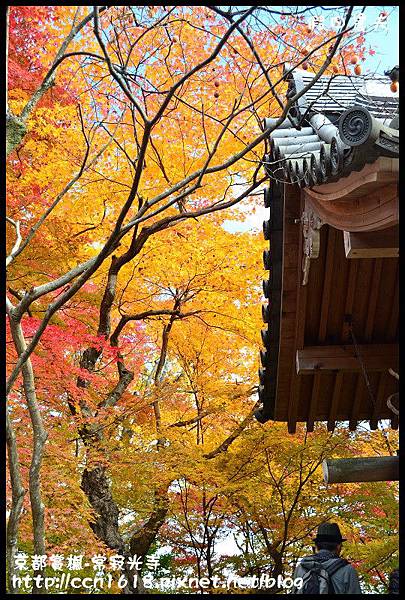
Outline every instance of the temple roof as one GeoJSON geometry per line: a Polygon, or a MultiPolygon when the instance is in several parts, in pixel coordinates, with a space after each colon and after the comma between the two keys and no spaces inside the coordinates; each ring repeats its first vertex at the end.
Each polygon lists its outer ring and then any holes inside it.
{"type": "MultiPolygon", "coordinates": [[[[301,116],[309,108],[314,111],[329,115],[339,114],[348,108],[358,105],[368,109],[373,116],[387,125],[394,117],[398,107],[398,92],[394,93],[390,90],[391,79],[387,76],[369,75],[363,76],[343,75],[321,76],[313,85],[297,102],[301,116]]],[[[315,74],[296,68],[289,77],[289,88],[288,93],[298,93],[313,80],[315,74]]]]}
{"type": "MultiPolygon", "coordinates": [[[[271,178],[307,187],[335,181],[363,168],[368,163],[372,163],[382,156],[394,158],[399,157],[399,143],[398,92],[392,92],[390,88],[391,78],[383,76],[372,76],[329,75],[320,77],[309,90],[298,99],[291,108],[285,120],[276,129],[277,118],[264,119],[264,128],[270,130],[268,141],[268,151],[264,158],[264,167],[271,178]]],[[[287,98],[300,92],[316,75],[296,68],[287,78],[289,82],[287,98]]]]}
{"type": "MultiPolygon", "coordinates": [[[[398,95],[390,90],[390,78],[341,76],[324,76],[291,107],[285,121],[276,127],[277,119],[266,119],[264,126],[269,129],[268,150],[262,165],[272,180],[264,195],[264,204],[270,211],[270,218],[263,223],[264,237],[270,243],[263,255],[264,267],[270,274],[263,282],[263,293],[268,302],[262,306],[263,322],[259,398],[263,406],[256,411],[256,418],[263,423],[270,419],[287,422],[290,433],[295,431],[297,422],[306,422],[308,431],[312,431],[316,421],[324,421],[331,432],[338,421],[347,421],[352,431],[360,421],[368,421],[371,429],[377,428],[379,419],[390,419],[392,428],[398,427],[398,415],[393,413],[388,401],[396,396],[398,383],[391,373],[398,371],[398,284],[398,166],[399,134],[398,95]]],[[[289,77],[288,98],[300,91],[314,75],[296,69],[289,77]]]]}
{"type": "MultiPolygon", "coordinates": [[[[399,233],[397,227],[352,235],[366,241],[365,249],[359,258],[355,250],[351,258],[346,251],[345,232],[326,224],[314,222],[313,227],[319,226],[319,239],[312,238],[318,255],[312,259],[307,281],[303,282],[303,266],[305,262],[305,234],[299,224],[305,217],[302,210],[305,192],[294,186],[272,182],[265,192],[265,205],[270,208],[270,219],[264,222],[264,234],[270,245],[263,253],[264,266],[270,275],[263,282],[263,294],[268,302],[261,307],[264,326],[261,333],[264,349],[260,351],[259,396],[262,406],[256,413],[256,418],[263,423],[269,420],[287,422],[290,434],[295,432],[297,422],[306,422],[308,431],[312,431],[316,421],[326,422],[331,432],[338,422],[348,422],[350,430],[355,430],[359,422],[368,421],[371,429],[376,429],[381,419],[390,419],[392,428],[398,428],[398,420],[387,403],[398,392],[398,383],[388,370],[398,371],[399,363],[398,351],[399,283],[397,250],[399,233]]],[[[392,185],[376,181],[374,193],[388,199],[392,185]]]]}

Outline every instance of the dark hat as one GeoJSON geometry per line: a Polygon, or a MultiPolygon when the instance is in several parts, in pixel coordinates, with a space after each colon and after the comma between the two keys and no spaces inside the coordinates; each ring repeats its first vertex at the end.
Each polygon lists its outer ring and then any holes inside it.
{"type": "Polygon", "coordinates": [[[341,532],[339,527],[337,523],[324,523],[319,525],[316,537],[314,538],[314,542],[334,542],[339,543],[347,540],[346,538],[342,538],[341,532]]]}

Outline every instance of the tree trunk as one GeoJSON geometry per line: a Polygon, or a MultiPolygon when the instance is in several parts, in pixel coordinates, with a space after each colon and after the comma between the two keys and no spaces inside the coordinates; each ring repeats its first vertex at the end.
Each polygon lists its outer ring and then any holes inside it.
{"type": "MultiPolygon", "coordinates": [[[[33,449],[29,473],[29,489],[33,526],[34,548],[34,553],[38,555],[45,555],[45,539],[44,516],[45,507],[42,502],[41,491],[41,468],[44,446],[47,438],[47,434],[44,428],[36,396],[34,374],[30,358],[29,357],[22,367],[24,393],[29,412],[33,430],[33,449]]],[[[20,321],[15,319],[11,310],[9,314],[10,328],[18,357],[26,350],[26,344],[20,321]]],[[[34,594],[43,592],[34,585],[32,592],[34,594]]]]}
{"type": "Polygon", "coordinates": [[[13,585],[13,576],[18,574],[15,564],[15,555],[18,549],[18,540],[19,524],[22,512],[24,498],[26,491],[23,487],[19,462],[18,451],[15,433],[8,412],[6,418],[6,434],[10,476],[12,493],[12,501],[11,508],[7,525],[7,537],[6,554],[8,569],[8,593],[12,594],[19,593],[19,589],[13,585]]]}
{"type": "Polygon", "coordinates": [[[142,556],[146,555],[155,539],[160,528],[165,521],[169,506],[169,502],[167,494],[167,488],[155,492],[155,507],[148,521],[138,530],[131,536],[130,543],[130,550],[132,555],[137,554],[142,556]]]}
{"type": "Polygon", "coordinates": [[[105,543],[108,547],[122,551],[124,546],[123,541],[119,533],[118,525],[119,511],[117,506],[112,497],[110,486],[106,473],[105,467],[98,465],[91,469],[85,469],[82,476],[81,487],[87,496],[92,507],[97,515],[95,519],[90,525],[96,536],[105,543]]]}
{"type": "Polygon", "coordinates": [[[16,117],[9,112],[6,116],[6,157],[22,142],[27,130],[25,123],[20,119],[16,117]]]}
{"type": "MultiPolygon", "coordinates": [[[[95,512],[95,519],[90,525],[95,535],[109,547],[119,551],[123,556],[136,555],[145,557],[156,537],[157,533],[165,520],[168,509],[167,485],[164,489],[155,491],[154,508],[147,522],[131,536],[128,548],[121,536],[119,530],[119,509],[112,496],[110,483],[107,473],[107,467],[99,463],[83,471],[81,486],[95,512]]],[[[111,330],[111,308],[115,297],[118,272],[123,264],[129,261],[132,255],[130,251],[118,259],[113,255],[107,283],[100,308],[98,335],[108,338],[111,330]]],[[[132,381],[134,376],[133,372],[126,369],[120,354],[117,366],[119,378],[118,382],[105,399],[99,404],[100,409],[116,405],[132,381]]],[[[78,430],[89,454],[94,443],[102,440],[103,434],[102,430],[93,425],[89,427],[85,424],[78,430]]],[[[80,364],[81,368],[93,373],[97,360],[101,357],[102,351],[94,348],[89,348],[83,352],[80,364]]],[[[132,584],[134,572],[125,571],[129,583],[122,593],[140,594],[145,592],[140,575],[134,588],[132,584]]],[[[96,416],[84,403],[80,408],[83,417],[96,416]]],[[[161,356],[159,375],[163,367],[166,355],[167,341],[161,356]]],[[[110,339],[111,345],[116,347],[119,343],[117,330],[110,339]]],[[[87,387],[90,383],[83,377],[77,380],[78,387],[87,387]]],[[[72,413],[76,415],[76,410],[72,403],[70,406],[72,413]]],[[[174,318],[172,314],[169,331],[174,318]]],[[[165,327],[164,332],[167,338],[168,333],[165,327]]]]}
{"type": "MultiPolygon", "coordinates": [[[[81,486],[96,514],[95,520],[89,524],[96,536],[110,548],[115,550],[123,556],[128,557],[129,555],[125,548],[125,544],[119,532],[119,509],[113,499],[105,466],[97,465],[91,469],[85,469],[82,476],[81,486]]],[[[128,584],[122,591],[123,594],[135,594],[139,593],[133,585],[133,579],[134,571],[129,570],[125,564],[124,571],[128,584]]]]}

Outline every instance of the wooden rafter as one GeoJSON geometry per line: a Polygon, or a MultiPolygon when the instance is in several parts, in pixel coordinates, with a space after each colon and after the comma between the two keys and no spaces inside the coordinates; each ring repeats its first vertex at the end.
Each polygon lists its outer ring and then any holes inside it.
{"type": "Polygon", "coordinates": [[[370,295],[369,300],[364,334],[364,338],[365,342],[370,342],[372,338],[373,329],[375,318],[375,314],[377,307],[377,303],[382,270],[382,258],[377,258],[374,262],[374,266],[372,278],[373,284],[370,295]]]}
{"type": "MultiPolygon", "coordinates": [[[[301,270],[303,251],[303,235],[302,228],[299,228],[298,249],[298,253],[296,266],[298,275],[296,282],[296,292],[297,298],[295,324],[294,348],[300,348],[304,346],[305,324],[305,317],[307,301],[308,286],[301,286],[301,270]]],[[[301,378],[297,376],[295,369],[293,359],[292,363],[290,379],[291,383],[290,388],[288,415],[288,429],[289,433],[295,433],[296,429],[298,406],[298,401],[300,393],[301,378]]]]}
{"type": "Polygon", "coordinates": [[[362,374],[358,374],[356,385],[353,401],[350,420],[349,421],[349,429],[352,431],[356,430],[358,420],[359,410],[362,404],[366,391],[365,383],[362,374]]]}
{"type": "Polygon", "coordinates": [[[339,371],[336,375],[334,385],[332,400],[330,405],[328,421],[327,425],[328,431],[334,431],[336,423],[336,419],[343,383],[343,373],[339,371]]]}

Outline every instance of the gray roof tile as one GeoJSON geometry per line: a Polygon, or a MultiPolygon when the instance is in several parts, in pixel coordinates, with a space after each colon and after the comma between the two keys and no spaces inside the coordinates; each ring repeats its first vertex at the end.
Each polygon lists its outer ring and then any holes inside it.
{"type": "MultiPolygon", "coordinates": [[[[398,156],[399,135],[395,123],[391,129],[392,120],[398,116],[398,95],[393,93],[390,89],[391,80],[385,76],[370,77],[335,75],[337,76],[323,76],[300,98],[287,119],[269,134],[271,152],[265,155],[264,168],[270,176],[277,180],[282,180],[309,186],[322,182],[336,180],[362,168],[367,163],[373,162],[381,155],[393,157],[398,156]],[[351,144],[342,132],[350,133],[351,144]],[[357,128],[361,137],[356,142],[357,128]],[[299,120],[300,128],[294,126],[299,120]],[[342,118],[345,124],[342,130],[342,118]],[[342,134],[345,142],[340,138],[342,134]]],[[[300,91],[311,82],[314,74],[297,69],[289,77],[289,96],[300,91]]],[[[275,128],[277,119],[265,119],[264,125],[265,129],[275,128]]]]}

